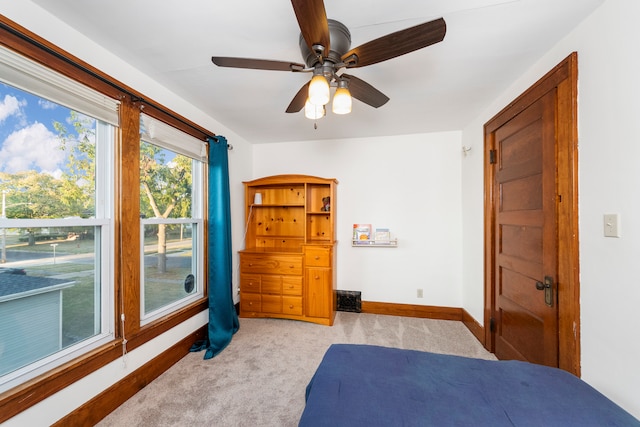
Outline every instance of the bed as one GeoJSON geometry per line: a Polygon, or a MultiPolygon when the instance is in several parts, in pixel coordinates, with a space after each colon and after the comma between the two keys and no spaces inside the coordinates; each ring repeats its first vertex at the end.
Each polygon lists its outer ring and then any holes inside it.
{"type": "Polygon", "coordinates": [[[300,427],[323,426],[544,426],[640,426],[639,421],[582,380],[562,370],[516,361],[494,361],[368,345],[334,344],[327,351],[306,389],[306,405],[299,423],[300,427]]]}

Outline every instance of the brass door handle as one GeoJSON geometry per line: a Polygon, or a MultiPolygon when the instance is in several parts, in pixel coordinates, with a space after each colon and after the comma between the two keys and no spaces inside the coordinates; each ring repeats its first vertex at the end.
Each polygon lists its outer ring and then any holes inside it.
{"type": "Polygon", "coordinates": [[[549,307],[553,307],[553,278],[550,276],[545,276],[544,283],[536,280],[536,290],[544,290],[545,294],[545,304],[549,307]]]}

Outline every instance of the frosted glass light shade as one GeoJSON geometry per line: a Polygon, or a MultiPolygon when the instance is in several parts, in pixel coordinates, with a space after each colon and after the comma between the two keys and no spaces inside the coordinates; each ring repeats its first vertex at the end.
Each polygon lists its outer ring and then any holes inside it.
{"type": "Polygon", "coordinates": [[[309,86],[309,100],[313,105],[320,106],[326,105],[330,99],[330,89],[329,84],[326,78],[322,75],[317,75],[313,76],[309,86]]]}
{"type": "Polygon", "coordinates": [[[349,90],[345,87],[338,87],[333,98],[332,111],[335,114],[347,114],[351,112],[352,106],[352,99],[349,90]]]}
{"type": "Polygon", "coordinates": [[[308,98],[304,107],[305,112],[305,117],[314,120],[320,119],[320,118],[324,117],[326,111],[324,105],[313,105],[308,98]]]}

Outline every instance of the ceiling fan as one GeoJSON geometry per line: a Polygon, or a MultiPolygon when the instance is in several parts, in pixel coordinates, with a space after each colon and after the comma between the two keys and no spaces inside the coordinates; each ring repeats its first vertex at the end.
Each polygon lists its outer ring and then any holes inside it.
{"type": "Polygon", "coordinates": [[[351,49],[351,36],[347,27],[338,21],[327,19],[323,0],[292,0],[292,5],[301,31],[299,43],[305,64],[273,60],[213,56],[212,61],[216,66],[238,68],[298,72],[313,72],[313,78],[302,86],[286,109],[286,113],[296,113],[304,108],[306,117],[316,119],[323,117],[326,111],[325,106],[330,101],[330,87],[336,87],[333,104],[333,113],[345,114],[351,111],[351,96],[375,108],[385,105],[389,98],[371,85],[352,75],[344,73],[343,69],[363,67],[394,58],[442,41],[446,32],[446,24],[443,18],[431,21],[386,35],[351,49]]]}

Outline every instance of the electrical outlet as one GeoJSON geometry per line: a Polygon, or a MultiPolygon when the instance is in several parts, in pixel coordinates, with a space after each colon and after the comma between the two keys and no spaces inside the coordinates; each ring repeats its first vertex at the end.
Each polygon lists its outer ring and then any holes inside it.
{"type": "Polygon", "coordinates": [[[417,298],[423,298],[423,289],[417,289],[417,298]]]}

